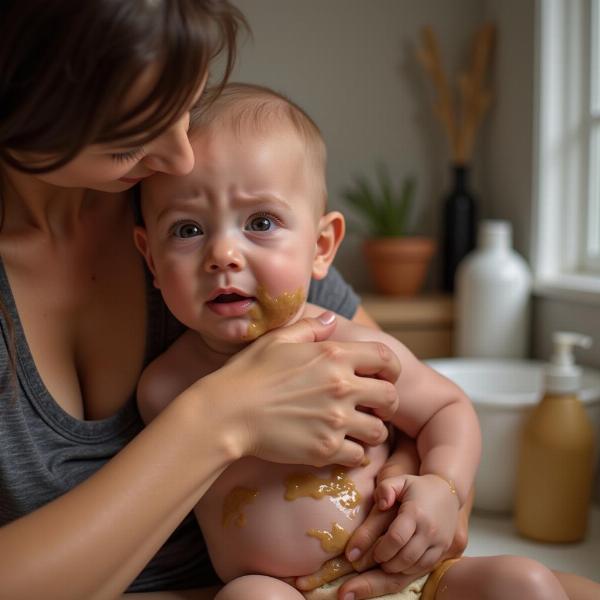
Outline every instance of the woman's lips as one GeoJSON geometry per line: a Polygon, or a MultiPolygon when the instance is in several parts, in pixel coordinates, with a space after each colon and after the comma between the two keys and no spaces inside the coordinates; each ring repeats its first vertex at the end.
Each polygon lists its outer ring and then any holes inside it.
{"type": "Polygon", "coordinates": [[[208,301],[207,304],[208,308],[218,315],[228,317],[238,317],[246,314],[254,302],[254,298],[251,297],[229,302],[208,301]]]}

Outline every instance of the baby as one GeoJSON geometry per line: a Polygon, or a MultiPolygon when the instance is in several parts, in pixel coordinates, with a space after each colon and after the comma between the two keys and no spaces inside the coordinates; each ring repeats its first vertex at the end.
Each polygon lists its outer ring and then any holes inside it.
{"type": "MultiPolygon", "coordinates": [[[[217,368],[263,333],[323,311],[305,302],[310,279],[325,277],[344,234],[344,219],[339,212],[326,212],[325,147],[317,126],[298,106],[269,89],[241,84],[230,84],[215,102],[192,117],[190,136],[196,159],[192,173],[182,177],[155,175],[142,185],[143,227],[136,227],[134,238],[170,310],[189,329],[145,371],[138,385],[138,406],[146,423],[153,419],[181,390],[217,368]]],[[[227,467],[198,504],[195,511],[217,573],[227,585],[218,595],[219,600],[254,598],[289,600],[305,597],[284,579],[310,574],[327,565],[330,572],[326,579],[335,579],[348,570],[342,555],[348,538],[367,515],[374,501],[382,511],[402,505],[390,531],[377,542],[374,556],[390,571],[438,563],[452,540],[459,510],[472,485],[481,450],[478,423],[469,400],[456,386],[417,360],[400,342],[382,332],[359,326],[339,317],[332,339],[344,341],[381,340],[399,356],[403,369],[396,386],[400,401],[391,425],[416,439],[421,465],[419,475],[390,477],[375,487],[375,477],[388,455],[384,429],[375,431],[361,467],[352,468],[273,464],[248,456],[227,467]]],[[[506,572],[503,557],[445,562],[429,577],[421,578],[409,592],[434,599],[442,575],[445,599],[464,598],[465,589],[479,598],[528,597],[549,600],[566,598],[555,580],[549,580],[538,595],[524,589],[523,577],[504,578],[501,585],[490,584],[493,574],[506,572]]],[[[335,597],[335,586],[324,586],[318,593],[335,597]]],[[[533,561],[527,561],[527,568],[513,568],[513,573],[529,572],[533,561]]]]}

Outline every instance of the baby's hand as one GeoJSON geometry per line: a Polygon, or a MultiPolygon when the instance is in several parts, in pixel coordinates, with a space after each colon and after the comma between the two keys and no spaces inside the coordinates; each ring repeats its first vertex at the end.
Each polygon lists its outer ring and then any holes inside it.
{"type": "Polygon", "coordinates": [[[429,474],[419,476],[402,475],[385,479],[378,484],[374,493],[374,500],[379,510],[386,511],[394,508],[396,501],[400,503],[397,515],[385,534],[373,545],[373,557],[384,571],[392,573],[420,573],[431,570],[441,559],[451,545],[456,530],[459,510],[459,500],[451,484],[440,476],[429,474]]]}

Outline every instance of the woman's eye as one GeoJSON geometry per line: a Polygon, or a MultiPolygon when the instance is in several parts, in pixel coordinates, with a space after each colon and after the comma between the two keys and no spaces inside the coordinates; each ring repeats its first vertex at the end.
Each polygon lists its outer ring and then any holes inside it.
{"type": "Polygon", "coordinates": [[[202,229],[195,223],[186,222],[175,225],[172,230],[174,236],[180,238],[184,239],[199,236],[203,234],[202,229]]]}
{"type": "Polygon", "coordinates": [[[277,226],[276,219],[269,215],[256,215],[251,218],[248,222],[247,227],[248,230],[258,232],[264,232],[273,230],[277,226]]]}
{"type": "Polygon", "coordinates": [[[119,163],[131,161],[141,159],[144,155],[144,147],[140,147],[125,152],[117,153],[111,153],[111,157],[114,161],[119,163]]]}

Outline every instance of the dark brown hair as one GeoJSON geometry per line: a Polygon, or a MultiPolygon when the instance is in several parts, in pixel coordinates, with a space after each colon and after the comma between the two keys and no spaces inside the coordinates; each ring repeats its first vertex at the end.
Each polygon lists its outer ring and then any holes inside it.
{"type": "Polygon", "coordinates": [[[0,161],[26,172],[37,173],[56,169],[70,161],[87,145],[128,140],[135,145],[142,145],[166,129],[189,103],[214,57],[226,52],[223,83],[234,65],[238,28],[245,23],[241,13],[227,0],[3,0],[0,6],[0,161]],[[159,72],[148,94],[126,112],[122,111],[123,100],[133,84],[150,65],[158,65],[159,72]],[[17,158],[30,154],[52,157],[39,164],[17,158]]]}
{"type": "MultiPolygon", "coordinates": [[[[69,162],[87,145],[125,141],[137,146],[147,142],[169,127],[189,104],[214,58],[224,53],[222,77],[215,87],[216,93],[224,86],[235,62],[238,30],[248,26],[241,13],[227,0],[0,0],[0,162],[27,173],[40,173],[57,169],[69,162]],[[124,112],[123,103],[132,86],[150,66],[158,66],[153,86],[144,98],[124,112]],[[36,155],[46,157],[42,162],[23,158],[36,155]]],[[[6,321],[13,382],[15,378],[14,329],[6,307],[0,297],[0,315],[6,321]]],[[[0,168],[0,230],[2,226],[2,174],[0,168]]]]}

